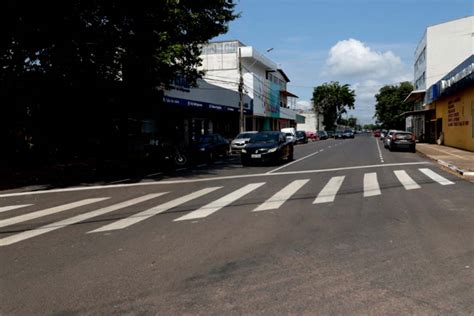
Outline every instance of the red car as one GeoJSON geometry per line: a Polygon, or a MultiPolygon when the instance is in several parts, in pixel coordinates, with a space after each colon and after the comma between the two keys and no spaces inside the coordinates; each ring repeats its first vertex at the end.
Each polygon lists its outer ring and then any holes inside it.
{"type": "Polygon", "coordinates": [[[306,133],[307,138],[313,140],[317,140],[317,136],[316,132],[308,131],[304,132],[306,133]]]}
{"type": "Polygon", "coordinates": [[[377,130],[373,132],[373,136],[376,137],[380,137],[381,135],[381,131],[379,130],[377,130]]]}

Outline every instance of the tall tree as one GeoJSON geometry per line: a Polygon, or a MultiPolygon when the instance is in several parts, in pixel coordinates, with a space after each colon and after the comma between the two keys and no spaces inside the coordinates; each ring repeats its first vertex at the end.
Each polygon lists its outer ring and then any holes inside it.
{"type": "Polygon", "coordinates": [[[413,85],[409,82],[403,82],[398,85],[387,85],[381,88],[378,94],[375,95],[376,101],[375,110],[375,114],[374,116],[377,120],[384,128],[399,129],[404,129],[405,125],[405,119],[402,113],[413,109],[413,102],[403,102],[413,89],[413,85]]]}
{"type": "MultiPolygon", "coordinates": [[[[68,146],[75,150],[80,147],[80,143],[103,134],[108,121],[113,117],[120,117],[121,125],[126,127],[130,117],[142,115],[159,102],[158,91],[179,75],[185,77],[191,84],[201,75],[197,68],[201,61],[199,46],[214,37],[227,31],[228,22],[236,18],[234,0],[158,0],[145,2],[121,0],[78,0],[56,1],[6,0],[0,11],[0,90],[2,108],[0,114],[0,128],[7,129],[0,137],[18,135],[33,134],[33,142],[43,141],[43,148],[68,146]]],[[[15,142],[7,139],[6,143],[14,147],[15,142]]],[[[122,128],[122,134],[127,135],[126,128],[122,128]]]]}
{"type": "Polygon", "coordinates": [[[323,115],[323,123],[326,130],[333,130],[337,121],[340,119],[342,114],[347,113],[347,109],[353,109],[356,95],[354,90],[350,89],[350,85],[346,84],[342,85],[338,82],[329,82],[314,88],[312,100],[314,111],[323,115]]]}

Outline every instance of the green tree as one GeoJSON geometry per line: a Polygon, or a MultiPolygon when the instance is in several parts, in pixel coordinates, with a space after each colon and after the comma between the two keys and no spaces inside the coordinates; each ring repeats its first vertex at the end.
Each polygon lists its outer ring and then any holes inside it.
{"type": "Polygon", "coordinates": [[[347,109],[353,109],[355,100],[355,91],[351,89],[348,84],[340,85],[340,82],[329,82],[314,88],[312,100],[314,109],[315,112],[323,115],[323,123],[326,130],[333,130],[337,121],[340,119],[342,114],[347,113],[347,109]]]}
{"type": "Polygon", "coordinates": [[[348,126],[355,129],[357,125],[357,118],[356,118],[352,116],[348,118],[347,123],[348,126]]]}
{"type": "MultiPolygon", "coordinates": [[[[0,128],[7,130],[0,133],[0,138],[26,134],[31,135],[38,148],[57,153],[59,147],[80,150],[81,144],[87,142],[97,144],[97,139],[112,132],[127,137],[131,123],[153,111],[160,102],[160,91],[178,76],[182,76],[191,84],[201,75],[196,66],[200,65],[200,45],[212,38],[227,31],[228,22],[236,18],[234,0],[158,0],[145,2],[141,1],[97,0],[38,1],[16,0],[5,0],[0,11],[0,93],[1,97],[0,128]],[[37,146],[42,139],[43,146],[37,146]]],[[[15,152],[16,141],[0,140],[9,147],[6,152],[15,152]]]]}
{"type": "Polygon", "coordinates": [[[413,102],[403,102],[413,89],[413,85],[409,82],[403,82],[398,85],[387,85],[381,88],[376,96],[375,114],[374,116],[379,124],[384,128],[391,129],[404,129],[405,125],[405,118],[402,113],[413,109],[413,102]]]}

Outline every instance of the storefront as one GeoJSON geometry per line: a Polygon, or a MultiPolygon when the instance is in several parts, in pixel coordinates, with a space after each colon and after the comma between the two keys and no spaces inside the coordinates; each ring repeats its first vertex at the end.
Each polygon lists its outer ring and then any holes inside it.
{"type": "Polygon", "coordinates": [[[474,151],[474,126],[473,122],[474,112],[474,55],[472,55],[437,83],[430,87],[429,92],[429,107],[435,109],[436,119],[434,126],[437,142],[445,145],[467,150],[474,151]]]}

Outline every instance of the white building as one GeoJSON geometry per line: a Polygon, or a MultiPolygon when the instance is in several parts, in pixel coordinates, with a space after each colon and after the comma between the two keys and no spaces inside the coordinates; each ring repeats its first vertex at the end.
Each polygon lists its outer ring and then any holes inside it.
{"type": "Polygon", "coordinates": [[[407,129],[412,130],[418,137],[429,138],[427,125],[434,115],[431,110],[424,107],[432,97],[427,92],[428,88],[437,82],[453,69],[455,68],[474,53],[474,16],[466,17],[427,27],[415,51],[414,62],[414,90],[407,99],[416,103],[413,112],[407,113],[406,122],[407,129]]]}
{"type": "Polygon", "coordinates": [[[238,133],[240,112],[239,99],[239,85],[240,75],[243,79],[243,86],[245,117],[245,130],[278,130],[283,127],[296,126],[296,111],[292,110],[296,96],[287,91],[288,77],[278,65],[253,48],[245,45],[238,41],[211,42],[202,47],[202,66],[198,69],[204,71],[203,79],[198,80],[196,88],[189,87],[183,82],[177,82],[172,89],[164,92],[164,100],[170,109],[180,109],[182,120],[187,121],[183,127],[185,133],[190,134],[193,139],[198,134],[217,132],[222,134],[226,137],[233,137],[238,133]]]}
{"type": "Polygon", "coordinates": [[[319,115],[312,111],[303,111],[298,114],[302,116],[306,119],[304,123],[298,123],[297,126],[297,130],[309,131],[313,132],[321,130],[324,130],[323,119],[323,115],[319,114],[319,115]]]}

